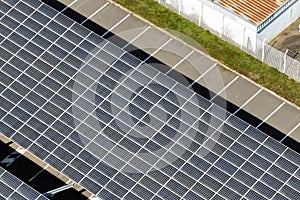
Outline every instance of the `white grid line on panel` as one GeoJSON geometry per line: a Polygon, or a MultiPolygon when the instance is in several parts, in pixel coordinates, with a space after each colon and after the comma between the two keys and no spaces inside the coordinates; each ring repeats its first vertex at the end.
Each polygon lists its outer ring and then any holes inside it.
{"type": "MultiPolygon", "coordinates": [[[[123,52],[123,54],[119,56],[121,57],[124,53],[125,53],[127,52],[123,52]]],[[[90,143],[94,140],[92,140],[88,143],[90,143]]],[[[107,99],[106,97],[103,101],[107,99]]],[[[85,149],[85,148],[80,151],[83,152],[81,151],[85,149]]],[[[105,73],[106,72],[102,73],[105,74],[105,73]]],[[[96,106],[95,110],[97,108],[96,106]]],[[[86,147],[88,145],[87,143],[86,147]]],[[[66,168],[68,166],[67,164],[66,168]]],[[[114,62],[116,62],[115,60],[114,62]]],[[[111,65],[113,65],[112,63],[111,65]]],[[[101,50],[101,49],[100,48],[100,50],[101,50]]],[[[106,111],[105,110],[105,112],[106,112],[106,111]]],[[[88,117],[88,116],[87,115],[87,117],[88,117]]],[[[84,120],[83,119],[83,121],[84,121],[84,120]]],[[[74,158],[73,159],[74,161],[74,158]]],[[[91,170],[92,170],[92,169],[91,168],[91,170]]],[[[62,171],[63,171],[63,170],[62,169],[62,171]]]]}
{"type": "MultiPolygon", "coordinates": [[[[47,76],[43,77],[38,83],[38,84],[33,87],[30,91],[33,91],[37,85],[41,84],[41,83],[47,76]]],[[[17,130],[18,132],[33,116],[33,115],[17,130]]],[[[41,57],[43,55],[41,54],[40,56],[36,57],[35,61],[41,57]]],[[[21,101],[20,102],[24,100],[26,96],[22,97],[21,101]]],[[[26,44],[28,44],[31,40],[32,38],[28,40],[26,44]]],[[[51,73],[54,69],[53,67],[49,73],[51,73]]],[[[49,99],[45,101],[47,102],[46,103],[50,101],[50,99],[49,99]]],[[[51,20],[46,24],[48,24],[53,20],[51,20]]],[[[45,50],[47,51],[50,47],[50,46],[45,50]]],[[[12,108],[14,109],[17,105],[17,104],[12,108]]],[[[20,74],[19,77],[24,73],[24,72],[20,74]]],[[[38,137],[35,141],[39,138],[40,137],[38,137]]],[[[40,32],[36,33],[36,36],[38,33],[40,32]]],[[[58,15],[58,14],[59,13],[55,14],[58,15]]],[[[68,30],[67,28],[66,32],[68,30]]],[[[36,113],[38,111],[37,109],[36,113]]],[[[30,147],[31,146],[27,147],[30,148],[30,147]]],[[[58,37],[57,40],[59,39],[58,37]]],[[[47,128],[48,129],[50,126],[47,128]]],[[[61,60],[60,62],[62,62],[61,60]]],[[[10,87],[9,85],[8,87],[10,87]]]]}
{"type": "MultiPolygon", "coordinates": [[[[271,165],[266,169],[268,170],[264,170],[264,172],[260,177],[260,178],[256,179],[255,183],[249,188],[248,189],[247,193],[246,191],[245,193],[242,197],[242,198],[246,198],[245,196],[252,190],[253,190],[262,195],[263,197],[264,195],[252,188],[254,187],[256,183],[258,183],[263,175],[267,173],[269,170],[275,163],[284,153],[287,149],[285,149],[276,159],[275,161],[271,163],[271,165]]],[[[263,144],[265,142],[264,140],[263,144]]],[[[261,143],[260,146],[262,145],[261,143]]]]}
{"type": "MultiPolygon", "coordinates": [[[[194,185],[205,175],[205,173],[197,180],[196,181],[194,185]]],[[[185,196],[193,187],[192,185],[192,187],[187,190],[187,192],[182,196],[185,196]]],[[[192,151],[192,156],[190,158],[195,155],[196,155],[197,151],[193,152],[192,151]]],[[[199,148],[204,147],[202,146],[206,143],[204,142],[202,145],[201,143],[199,148]]],[[[199,116],[198,120],[200,120],[201,117],[205,112],[203,114],[199,116]]],[[[213,133],[210,135],[213,135],[217,130],[216,128],[213,133]]],[[[181,170],[181,168],[185,165],[183,165],[177,170],[181,170]]],[[[211,175],[207,175],[214,179],[216,180],[215,178],[210,176],[211,175]]],[[[168,182],[166,182],[163,187],[165,187],[167,183],[168,182]]],[[[207,140],[210,139],[211,136],[207,138],[207,140]]],[[[213,166],[212,164],[211,166],[207,171],[213,166]]],[[[173,178],[175,174],[174,175],[169,178],[173,178]]],[[[155,193],[158,194],[160,190],[155,193]]],[[[197,120],[193,123],[195,124],[197,121],[197,120]]],[[[192,164],[187,161],[186,162],[190,164],[192,164]]],[[[223,125],[221,124],[219,127],[220,127],[223,125]]],[[[193,97],[192,95],[191,99],[193,97]]],[[[218,160],[214,161],[217,162],[217,161],[218,160]]],[[[211,106],[213,105],[212,103],[211,106]]],[[[209,109],[208,107],[207,110],[209,109]]],[[[186,131],[187,132],[189,129],[186,131]]],[[[223,123],[225,123],[224,121],[223,123]]],[[[226,173],[225,171],[224,173],[226,173]]]]}
{"type": "MultiPolygon", "coordinates": [[[[220,170],[222,170],[221,168],[220,170]]],[[[225,173],[226,173],[226,172],[225,171],[225,173]]]]}
{"type": "MultiPolygon", "coordinates": [[[[28,186],[29,189],[38,193],[40,195],[37,197],[41,197],[41,195],[44,199],[48,199],[46,197],[41,194],[36,190],[34,189],[30,186],[18,178],[16,176],[16,179],[20,181],[20,184],[15,188],[12,187],[7,185],[7,183],[3,181],[2,176],[6,174],[9,176],[11,176],[15,177],[15,176],[3,168],[1,166],[0,169],[3,169],[3,171],[0,175],[0,182],[4,183],[5,184],[15,192],[18,192],[18,195],[19,194],[24,197],[25,200],[27,198],[22,194],[19,193],[18,191],[18,187],[19,188],[24,185],[28,186]]],[[[13,194],[12,192],[11,196],[13,194]]]]}
{"type": "MultiPolygon", "coordinates": [[[[249,162],[253,164],[254,166],[255,164],[248,160],[255,154],[256,154],[257,149],[259,149],[259,147],[263,146],[263,144],[268,138],[269,137],[265,138],[265,140],[261,143],[259,145],[255,150],[256,151],[253,151],[251,155],[246,159],[245,160],[238,168],[229,178],[224,184],[225,186],[226,184],[229,180],[233,178],[235,179],[239,182],[243,184],[243,183],[235,178],[234,177],[234,176],[237,172],[241,170],[244,171],[241,169],[246,162],[249,162]]],[[[222,188],[221,188],[215,193],[218,194],[219,192],[222,188]]],[[[259,168],[261,167],[257,166],[255,166],[259,168]]],[[[228,150],[230,148],[229,146],[228,150]]],[[[252,184],[255,185],[255,184],[256,183],[252,184]]],[[[244,198],[244,197],[245,196],[241,197],[244,198]]],[[[248,129],[250,126],[247,128],[248,129]]],[[[239,139],[238,137],[237,140],[239,139]]],[[[222,156],[224,155],[223,153],[222,156]]],[[[280,157],[279,155],[278,158],[280,157]]],[[[244,132],[243,134],[245,134],[244,132]]]]}
{"type": "Polygon", "coordinates": [[[4,13],[4,15],[1,17],[0,18],[1,21],[5,15],[6,16],[5,14],[6,14],[12,11],[14,8],[15,10],[16,5],[20,2],[19,1],[13,6],[9,5],[6,3],[4,2],[6,1],[2,1],[2,2],[11,7],[7,12],[7,13],[4,13]]]}
{"type": "MultiPolygon", "coordinates": [[[[88,86],[82,94],[81,94],[77,94],[80,96],[76,99],[76,101],[80,98],[82,98],[82,95],[83,93],[89,89],[91,88],[89,87],[88,86]]],[[[70,164],[76,157],[75,155],[74,157],[70,162],[70,163],[65,166],[61,171],[63,171],[66,167],[70,165],[70,164]]],[[[71,103],[67,109],[65,110],[67,110],[73,106],[74,102],[72,103],[71,103]]],[[[67,139],[68,139],[69,136],[64,137],[66,138],[61,142],[61,144],[67,139]]],[[[75,77],[77,75],[76,73],[71,77],[75,77]]],[[[83,123],[84,120],[77,126],[77,127],[82,123],[83,123]]],[[[53,152],[58,148],[56,148],[51,152],[53,152]]],[[[100,52],[101,50],[105,45],[99,50],[100,52]]],[[[81,151],[82,153],[83,148],[81,151]]],[[[85,36],[88,37],[88,36],[89,35],[85,36]]],[[[55,122],[56,121],[52,122],[55,123],[55,122]]],[[[73,129],[76,130],[76,129],[77,128],[73,129]]],[[[61,114],[62,115],[64,112],[61,114]]],[[[92,59],[91,57],[90,59],[92,59]]],[[[72,92],[74,92],[73,90],[72,92]]],[[[91,85],[92,87],[92,84],[91,85]]]]}
{"type": "MultiPolygon", "coordinates": [[[[87,36],[88,36],[88,35],[87,34],[87,36]]],[[[62,112],[62,114],[63,114],[63,113],[62,112]]],[[[46,159],[46,158],[45,157],[45,159],[46,159]]]]}
{"type": "MultiPolygon", "coordinates": [[[[248,127],[244,130],[242,134],[239,135],[239,137],[237,137],[227,149],[228,151],[232,145],[236,142],[238,141],[238,140],[250,126],[249,124],[248,127]]],[[[212,165],[206,170],[208,171],[213,167],[211,166],[215,166],[213,165],[218,162],[218,159],[219,161],[222,156],[223,158],[223,154],[224,155],[226,151],[222,153],[214,163],[212,163],[212,165]]],[[[192,189],[195,185],[196,183],[182,196],[184,197],[188,192],[192,190],[192,189]]],[[[197,180],[199,180],[207,173],[205,173],[197,180]]],[[[234,174],[238,171],[239,167],[235,172],[234,174]]],[[[222,189],[220,187],[219,191],[222,189]]],[[[216,195],[218,192],[218,191],[215,193],[216,195]]],[[[244,162],[245,163],[247,160],[244,161],[244,162]]],[[[254,153],[255,152],[251,153],[254,154],[254,153]]],[[[250,157],[251,156],[247,157],[250,158],[250,157]]],[[[241,164],[240,168],[242,166],[241,164]]],[[[228,181],[230,178],[227,180],[228,181]]],[[[223,185],[225,185],[224,183],[223,185]]]]}
{"type": "MultiPolygon", "coordinates": [[[[275,194],[279,194],[278,193],[286,197],[284,193],[281,192],[281,190],[285,185],[289,185],[287,184],[292,177],[295,177],[295,175],[298,169],[299,171],[300,167],[299,165],[298,167],[295,171],[286,181],[285,183],[284,181],[284,183],[276,192],[272,197],[271,199],[272,199],[277,195],[275,194]]],[[[289,186],[290,187],[292,188],[293,187],[289,186]]],[[[293,188],[294,189],[296,190],[297,189],[293,188]]]]}
{"type": "MultiPolygon", "coordinates": [[[[106,183],[106,185],[104,185],[102,189],[97,193],[100,193],[109,183],[110,182],[106,183]]],[[[130,100],[128,103],[120,112],[124,111],[124,110],[131,102],[130,100]]],[[[166,45],[173,39],[169,39],[165,44],[166,45]]],[[[129,161],[130,162],[132,158],[130,159],[128,159],[130,160],[125,163],[128,165],[129,165],[129,161]]],[[[127,165],[125,165],[119,170],[121,170],[127,165]]],[[[115,175],[110,179],[115,179],[113,178],[117,175],[115,175]]],[[[133,71],[127,76],[129,77],[130,75],[133,71]]],[[[125,79],[119,84],[121,85],[122,83],[125,79]]],[[[144,147],[147,143],[146,143],[142,146],[144,147]]],[[[136,152],[134,156],[138,155],[137,154],[136,152]]],[[[152,82],[150,80],[149,83],[147,85],[152,82]]],[[[131,130],[135,127],[133,127],[129,130],[131,130]]],[[[110,150],[108,153],[112,153],[110,150]]],[[[150,58],[150,56],[153,56],[151,55],[147,58],[150,58]]],[[[140,121],[142,119],[139,119],[139,123],[140,121]]],[[[151,80],[154,80],[155,76],[154,78],[151,80]]],[[[144,62],[139,63],[141,64],[144,62]]],[[[156,50],[159,51],[159,50],[160,49],[156,50]]],[[[139,94],[141,92],[140,90],[139,94]]],[[[151,110],[147,111],[150,112],[150,111],[151,110]]],[[[144,61],[145,62],[147,59],[144,61]]],[[[163,48],[162,46],[161,48],[163,48]]],[[[155,53],[154,51],[153,55],[154,53],[155,53]]],[[[138,124],[137,122],[136,124],[138,124]]],[[[118,145],[117,143],[116,145],[118,145]]]]}
{"type": "MultiPolygon", "coordinates": [[[[166,149],[167,151],[161,156],[162,158],[161,158],[155,162],[155,164],[145,173],[143,175],[141,178],[142,179],[153,167],[154,169],[154,167],[160,160],[164,160],[167,164],[168,162],[163,159],[163,158],[169,151],[170,150],[166,149]]],[[[172,145],[169,149],[170,149],[176,144],[177,144],[178,139],[179,140],[180,140],[184,134],[184,132],[177,140],[177,141],[175,141],[173,140],[174,143],[172,145]]],[[[169,119],[166,123],[167,124],[170,119],[174,116],[175,116],[176,113],[174,113],[169,119]]],[[[180,106],[178,110],[179,110],[184,106],[186,102],[189,102],[187,101],[182,105],[180,106]]],[[[160,190],[158,190],[154,195],[153,197],[158,194],[160,190]]],[[[166,181],[166,183],[161,187],[165,187],[167,183],[166,181]]],[[[162,127],[156,132],[158,132],[164,127],[162,127]]],[[[127,194],[132,191],[130,190],[125,194],[127,194]]],[[[193,98],[193,97],[192,95],[189,99],[193,98]]],[[[150,138],[151,141],[151,139],[154,135],[150,138]]],[[[143,145],[143,148],[145,145],[147,144],[143,145]]],[[[187,131],[190,129],[185,130],[187,131]]],[[[183,173],[185,174],[184,170],[183,173]]],[[[185,175],[189,176],[188,174],[185,175]]],[[[176,85],[172,86],[175,87],[175,86],[176,85]]],[[[134,184],[137,185],[137,184],[138,183],[134,184]]],[[[134,187],[133,185],[132,189],[134,187]]],[[[172,89],[171,87],[170,90],[172,89]]],[[[171,176],[170,179],[172,178],[171,176]]],[[[168,137],[167,135],[166,137],[168,137]]],[[[169,139],[171,139],[170,137],[169,139]]],[[[180,170],[179,168],[178,170],[180,170]]]]}
{"type": "Polygon", "coordinates": [[[118,157],[118,156],[117,155],[117,157],[118,157]]]}
{"type": "MultiPolygon", "coordinates": [[[[14,29],[7,37],[4,38],[7,39],[8,39],[11,34],[14,33],[14,29]]],[[[18,54],[22,49],[21,47],[14,55],[14,56],[18,54]]],[[[32,38],[28,40],[24,46],[28,44],[30,41],[31,43],[32,38]]],[[[22,23],[20,23],[18,27],[16,29],[22,25],[22,23]]],[[[12,57],[6,62],[8,62],[14,57],[12,57]]],[[[23,74],[21,74],[15,79],[17,79],[23,74]]],[[[13,82],[11,84],[6,87],[10,87],[11,86],[13,82]]],[[[3,90],[0,94],[1,96],[3,94],[3,90]]],[[[36,35],[40,32],[36,33],[34,34],[36,35]]],[[[3,24],[5,26],[1,21],[0,23],[3,24]]],[[[31,15],[27,16],[30,17],[30,16],[31,15]]],[[[6,16],[5,14],[4,16],[6,16]]],[[[21,37],[23,37],[22,35],[21,37]]],[[[1,42],[0,44],[2,44],[1,42]]]]}

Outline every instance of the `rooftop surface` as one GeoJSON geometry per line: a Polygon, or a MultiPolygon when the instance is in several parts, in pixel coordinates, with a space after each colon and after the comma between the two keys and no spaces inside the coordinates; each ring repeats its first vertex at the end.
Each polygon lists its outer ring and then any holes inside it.
{"type": "Polygon", "coordinates": [[[228,9],[233,11],[235,13],[246,18],[251,22],[255,24],[258,24],[268,17],[270,15],[284,3],[288,0],[212,0],[216,3],[228,9]]]}

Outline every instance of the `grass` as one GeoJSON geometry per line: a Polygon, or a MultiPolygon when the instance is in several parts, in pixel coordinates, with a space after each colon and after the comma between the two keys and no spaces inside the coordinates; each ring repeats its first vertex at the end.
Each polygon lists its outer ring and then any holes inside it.
{"type": "Polygon", "coordinates": [[[253,57],[244,52],[237,47],[221,39],[215,35],[168,9],[153,0],[112,0],[151,22],[157,26],[166,29],[177,31],[188,36],[200,44],[205,51],[211,56],[239,73],[244,75],[261,85],[273,91],[279,95],[299,106],[300,106],[300,83],[279,72],[279,71],[273,68],[253,57]]]}

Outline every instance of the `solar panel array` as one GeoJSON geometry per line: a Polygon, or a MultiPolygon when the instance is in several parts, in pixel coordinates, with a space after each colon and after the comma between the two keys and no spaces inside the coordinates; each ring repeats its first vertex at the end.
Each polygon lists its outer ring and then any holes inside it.
{"type": "Polygon", "coordinates": [[[25,183],[15,177],[4,169],[0,167],[0,199],[6,200],[8,199],[29,200],[36,200],[34,199],[41,200],[45,200],[49,198],[47,198],[33,189],[25,183]]]}
{"type": "Polygon", "coordinates": [[[0,132],[64,174],[94,194],[105,199],[210,199],[238,199],[243,197],[250,199],[300,199],[300,155],[214,104],[146,64],[60,13],[37,0],[8,0],[0,2],[0,99],[0,132]]]}

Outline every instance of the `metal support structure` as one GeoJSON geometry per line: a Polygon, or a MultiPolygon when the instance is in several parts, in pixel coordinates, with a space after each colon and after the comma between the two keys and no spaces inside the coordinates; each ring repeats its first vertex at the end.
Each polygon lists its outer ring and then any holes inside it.
{"type": "Polygon", "coordinates": [[[71,183],[60,187],[44,193],[42,194],[46,197],[51,197],[56,194],[60,192],[64,191],[71,188],[75,185],[75,183],[71,183]]]}
{"type": "Polygon", "coordinates": [[[283,63],[283,73],[286,73],[287,65],[287,57],[288,49],[287,49],[284,54],[283,63]]]}
{"type": "Polygon", "coordinates": [[[19,148],[17,149],[1,161],[1,164],[6,164],[5,167],[8,167],[10,165],[23,154],[26,150],[22,148],[19,148]]]}

